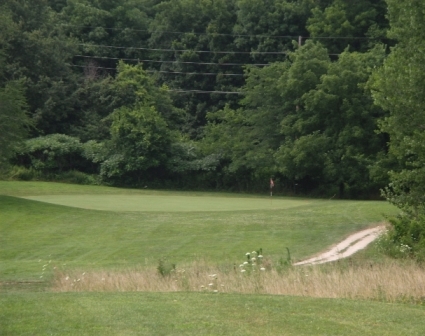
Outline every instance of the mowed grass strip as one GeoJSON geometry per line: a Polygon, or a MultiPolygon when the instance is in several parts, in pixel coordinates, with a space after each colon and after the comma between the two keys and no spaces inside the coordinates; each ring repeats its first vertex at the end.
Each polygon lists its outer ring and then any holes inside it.
{"type": "Polygon", "coordinates": [[[1,334],[8,335],[181,335],[295,335],[367,335],[422,336],[425,331],[425,307],[419,306],[348,300],[256,295],[207,294],[193,293],[130,293],[6,293],[0,297],[0,320],[2,321],[1,334]]]}

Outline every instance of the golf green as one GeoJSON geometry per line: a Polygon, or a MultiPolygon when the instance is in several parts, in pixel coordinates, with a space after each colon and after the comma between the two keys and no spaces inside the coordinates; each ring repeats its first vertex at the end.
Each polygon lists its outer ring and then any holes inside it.
{"type": "Polygon", "coordinates": [[[85,195],[52,195],[26,196],[22,198],[38,201],[67,206],[95,210],[118,211],[161,212],[180,212],[203,211],[235,211],[258,210],[274,210],[283,209],[306,205],[314,201],[308,200],[297,200],[277,198],[259,198],[195,196],[151,195],[112,195],[108,194],[102,195],[85,195]]]}

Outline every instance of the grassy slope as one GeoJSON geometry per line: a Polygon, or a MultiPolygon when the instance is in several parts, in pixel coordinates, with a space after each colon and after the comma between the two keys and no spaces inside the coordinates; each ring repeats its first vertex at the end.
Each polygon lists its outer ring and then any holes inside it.
{"type": "Polygon", "coordinates": [[[4,322],[0,335],[163,335],[380,335],[423,335],[425,331],[425,307],[362,301],[317,299],[276,296],[181,293],[68,293],[62,294],[40,293],[30,294],[8,294],[0,296],[0,320],[4,322]]]}
{"type": "MultiPolygon", "coordinates": [[[[246,211],[182,212],[112,212],[88,210],[48,204],[9,196],[0,196],[0,266],[0,279],[15,280],[44,278],[49,274],[41,274],[43,266],[51,260],[47,272],[54,266],[62,268],[78,267],[85,268],[111,267],[116,268],[147,264],[156,264],[159,258],[166,257],[178,265],[201,257],[212,262],[231,264],[241,262],[245,252],[262,247],[266,256],[276,259],[286,256],[285,247],[289,247],[294,258],[302,258],[321,250],[350,233],[383,219],[382,214],[394,211],[386,202],[317,201],[301,206],[287,209],[246,211]]],[[[2,192],[22,196],[36,193],[61,193],[66,194],[79,192],[79,186],[40,183],[39,190],[36,183],[27,183],[1,182],[2,192]]],[[[81,193],[125,193],[120,189],[82,186],[81,193]]],[[[171,194],[166,192],[154,192],[163,195],[171,194]]],[[[138,193],[135,189],[129,193],[138,193]]]]}

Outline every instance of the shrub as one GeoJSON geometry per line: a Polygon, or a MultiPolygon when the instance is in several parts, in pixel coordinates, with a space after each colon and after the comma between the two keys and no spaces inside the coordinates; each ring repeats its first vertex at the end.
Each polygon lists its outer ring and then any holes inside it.
{"type": "Polygon", "coordinates": [[[400,214],[399,216],[389,219],[392,226],[388,231],[377,240],[377,246],[380,251],[393,258],[406,258],[413,259],[420,262],[425,262],[425,238],[424,234],[425,230],[425,216],[420,216],[416,218],[406,214],[400,214]]]}

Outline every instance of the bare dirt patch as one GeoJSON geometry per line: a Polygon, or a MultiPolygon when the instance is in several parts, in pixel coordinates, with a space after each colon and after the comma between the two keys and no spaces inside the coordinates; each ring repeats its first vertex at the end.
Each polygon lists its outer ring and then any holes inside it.
{"type": "Polygon", "coordinates": [[[375,240],[385,231],[385,225],[381,225],[376,227],[366,229],[351,235],[330,249],[316,256],[293,264],[294,266],[303,265],[309,265],[320,264],[335,261],[341,259],[346,258],[363,249],[367,247],[371,243],[375,240]]]}

